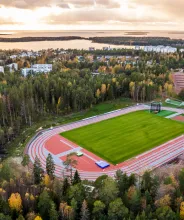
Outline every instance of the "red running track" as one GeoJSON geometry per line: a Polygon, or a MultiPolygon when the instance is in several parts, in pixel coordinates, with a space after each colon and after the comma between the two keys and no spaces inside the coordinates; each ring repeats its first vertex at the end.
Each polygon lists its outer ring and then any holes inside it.
{"type": "MultiPolygon", "coordinates": [[[[141,105],[132,107],[115,111],[83,120],[69,124],[60,126],[50,130],[43,131],[33,138],[30,142],[27,147],[27,152],[30,157],[32,162],[34,162],[36,155],[39,158],[44,169],[45,169],[46,159],[48,152],[52,154],[55,164],[56,169],[55,174],[59,177],[63,175],[64,169],[63,162],[66,158],[67,154],[75,151],[81,151],[84,155],[81,157],[76,157],[78,164],[76,168],[79,172],[82,179],[94,180],[102,174],[106,174],[113,177],[116,171],[120,169],[128,174],[135,173],[139,173],[144,171],[147,169],[153,169],[162,165],[172,160],[183,153],[184,151],[183,145],[184,141],[184,137],[183,135],[175,139],[153,149],[136,157],[115,166],[111,164],[110,167],[103,170],[96,165],[95,162],[103,159],[84,149],[72,142],[59,135],[59,133],[89,124],[94,123],[124,114],[135,111],[147,109],[149,106],[141,105]]],[[[178,109],[179,114],[180,113],[184,113],[184,110],[178,109]]],[[[171,108],[162,108],[168,110],[174,110],[171,108]]],[[[176,111],[177,109],[173,109],[176,111]]]]}

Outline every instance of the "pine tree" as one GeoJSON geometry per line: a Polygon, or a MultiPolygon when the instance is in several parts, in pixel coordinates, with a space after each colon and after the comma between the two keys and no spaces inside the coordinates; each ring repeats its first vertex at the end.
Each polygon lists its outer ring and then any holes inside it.
{"type": "Polygon", "coordinates": [[[105,204],[99,200],[96,200],[93,205],[94,209],[93,207],[93,213],[94,219],[97,219],[95,220],[102,218],[103,218],[104,214],[105,206],[105,204]]]}
{"type": "Polygon", "coordinates": [[[17,219],[18,220],[25,220],[25,218],[21,215],[19,215],[17,219]]]}
{"type": "Polygon", "coordinates": [[[30,159],[30,158],[28,154],[25,154],[21,163],[23,165],[21,166],[25,166],[24,167],[29,165],[30,159]]]}
{"type": "Polygon", "coordinates": [[[40,183],[42,180],[42,175],[44,171],[43,170],[41,166],[41,163],[37,156],[36,156],[33,168],[33,171],[35,184],[40,184],[40,183]]]}
{"type": "Polygon", "coordinates": [[[178,177],[179,181],[179,187],[181,192],[184,193],[184,170],[183,168],[180,172],[178,177]]]}
{"type": "Polygon", "coordinates": [[[73,185],[77,184],[81,182],[80,176],[77,170],[76,169],[74,176],[72,184],[73,185]]]}
{"type": "Polygon", "coordinates": [[[39,197],[38,208],[40,214],[42,218],[43,219],[49,219],[49,212],[51,208],[51,200],[47,191],[43,191],[40,195],[39,197]]]}
{"type": "Polygon", "coordinates": [[[120,219],[127,218],[128,216],[128,210],[124,205],[121,199],[119,198],[115,199],[114,201],[110,202],[108,210],[108,213],[109,219],[115,219],[119,220],[120,219]]]}
{"type": "Polygon", "coordinates": [[[55,166],[53,159],[50,153],[49,153],[46,160],[46,171],[47,173],[50,177],[52,180],[54,178],[55,166]]]}
{"type": "Polygon", "coordinates": [[[78,213],[77,214],[78,205],[77,201],[73,198],[72,197],[71,203],[71,207],[73,211],[73,217],[75,218],[78,213]]]}
{"type": "Polygon", "coordinates": [[[63,193],[62,193],[64,197],[67,193],[68,188],[69,190],[70,185],[67,178],[65,178],[63,184],[63,191],[62,189],[63,193]]]}
{"type": "Polygon", "coordinates": [[[50,207],[49,216],[50,218],[48,219],[53,220],[58,220],[58,214],[56,210],[56,208],[54,202],[51,202],[50,206],[52,207],[50,207]]]}

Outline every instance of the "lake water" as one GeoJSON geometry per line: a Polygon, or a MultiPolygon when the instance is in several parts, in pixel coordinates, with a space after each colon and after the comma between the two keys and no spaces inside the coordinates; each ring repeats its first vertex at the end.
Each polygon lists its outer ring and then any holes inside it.
{"type": "Polygon", "coordinates": [[[69,41],[50,41],[32,42],[27,42],[9,43],[1,43],[0,41],[0,49],[6,50],[13,49],[21,49],[38,51],[44,49],[52,48],[55,49],[59,48],[68,49],[89,49],[89,47],[94,47],[97,49],[101,49],[104,47],[109,47],[109,46],[113,48],[127,48],[131,49],[135,47],[134,46],[130,46],[114,45],[104,44],[94,43],[88,40],[71,40],[69,41]]]}
{"type": "MultiPolygon", "coordinates": [[[[184,32],[168,31],[0,31],[0,37],[5,37],[9,38],[14,37],[14,38],[27,37],[50,37],[69,36],[92,37],[99,36],[97,37],[112,36],[137,36],[142,37],[146,36],[161,37],[166,37],[184,39],[184,32]]],[[[4,43],[0,42],[0,49],[20,49],[33,50],[37,51],[39,50],[51,48],[58,49],[56,48],[70,49],[68,48],[75,49],[87,49],[90,47],[94,47],[97,49],[102,49],[102,47],[110,46],[113,48],[134,48],[131,46],[119,46],[106,44],[92,43],[91,41],[87,40],[72,40],[70,41],[52,41],[32,42],[28,42],[8,43],[4,43]]]]}

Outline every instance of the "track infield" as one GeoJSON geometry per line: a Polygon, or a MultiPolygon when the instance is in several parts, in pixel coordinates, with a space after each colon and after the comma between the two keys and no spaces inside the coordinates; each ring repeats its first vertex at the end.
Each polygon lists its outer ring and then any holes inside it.
{"type": "Polygon", "coordinates": [[[184,124],[179,122],[163,118],[145,111],[139,111],[131,113],[92,124],[72,130],[60,134],[75,143],[81,147],[91,152],[104,159],[112,164],[120,163],[124,161],[140,154],[164,143],[184,133],[184,124]]]}

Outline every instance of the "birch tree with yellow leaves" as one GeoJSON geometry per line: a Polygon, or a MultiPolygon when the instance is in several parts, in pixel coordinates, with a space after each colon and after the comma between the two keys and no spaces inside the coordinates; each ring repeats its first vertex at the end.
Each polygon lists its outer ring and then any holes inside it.
{"type": "Polygon", "coordinates": [[[21,197],[19,193],[12,193],[9,199],[8,200],[9,206],[12,211],[16,211],[17,213],[21,212],[22,208],[22,201],[21,197]]]}

